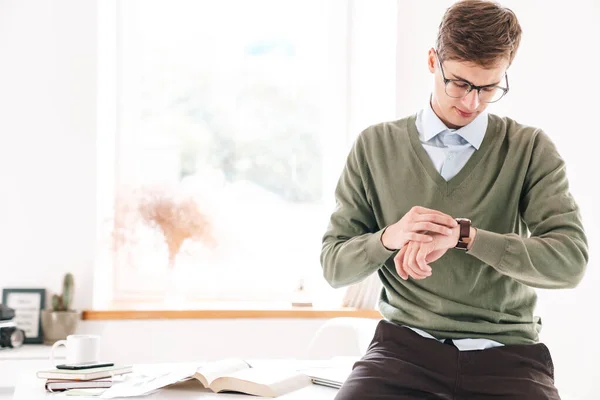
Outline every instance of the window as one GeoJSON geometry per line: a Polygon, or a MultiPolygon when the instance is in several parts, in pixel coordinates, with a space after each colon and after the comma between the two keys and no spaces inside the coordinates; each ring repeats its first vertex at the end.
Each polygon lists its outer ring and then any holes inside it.
{"type": "Polygon", "coordinates": [[[386,37],[379,42],[384,61],[395,60],[395,2],[387,1],[365,12],[367,2],[357,2],[351,10],[346,1],[281,1],[275,0],[177,1],[139,0],[116,4],[116,55],[117,107],[114,178],[114,206],[111,210],[111,246],[103,246],[112,267],[112,300],[157,302],[175,293],[186,302],[222,301],[291,302],[298,288],[322,279],[319,258],[322,237],[333,206],[333,189],[353,138],[367,122],[394,115],[394,62],[377,67],[387,72],[387,82],[371,61],[357,59],[357,50],[372,46],[364,41],[387,26],[386,37]],[[360,92],[375,92],[382,87],[386,95],[364,100],[367,111],[353,112],[361,107],[360,92]],[[375,28],[362,33],[360,43],[355,33],[370,24],[375,28]],[[373,77],[371,87],[364,89],[363,84],[373,77]]]}

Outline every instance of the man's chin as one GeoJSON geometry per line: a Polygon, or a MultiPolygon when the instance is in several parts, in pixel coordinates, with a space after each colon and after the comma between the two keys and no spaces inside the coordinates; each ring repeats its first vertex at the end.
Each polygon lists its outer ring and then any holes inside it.
{"type": "Polygon", "coordinates": [[[450,114],[450,118],[448,118],[449,122],[455,126],[456,127],[462,127],[469,124],[471,122],[477,117],[477,113],[473,113],[467,116],[464,116],[459,113],[456,109],[453,109],[450,114]]]}
{"type": "Polygon", "coordinates": [[[463,119],[464,118],[459,118],[453,115],[451,118],[448,118],[448,128],[453,129],[458,129],[468,124],[470,121],[463,119]]]}

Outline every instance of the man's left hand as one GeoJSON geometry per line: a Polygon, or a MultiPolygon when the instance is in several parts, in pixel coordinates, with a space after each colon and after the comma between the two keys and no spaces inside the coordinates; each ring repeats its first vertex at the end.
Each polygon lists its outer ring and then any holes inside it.
{"type": "Polygon", "coordinates": [[[410,275],[414,279],[424,279],[431,275],[432,271],[429,264],[437,260],[443,256],[447,250],[456,246],[459,236],[460,228],[459,226],[452,229],[452,235],[443,235],[435,233],[428,233],[434,240],[430,242],[415,242],[411,241],[401,248],[394,258],[394,262],[396,270],[402,279],[407,280],[410,275]]]}

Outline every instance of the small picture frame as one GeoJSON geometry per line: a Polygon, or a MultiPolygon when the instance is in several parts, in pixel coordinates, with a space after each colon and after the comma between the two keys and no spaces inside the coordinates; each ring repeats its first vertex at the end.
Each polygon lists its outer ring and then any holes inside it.
{"type": "Polygon", "coordinates": [[[14,320],[18,328],[25,330],[25,337],[24,344],[39,344],[43,343],[43,332],[41,322],[41,313],[45,306],[46,294],[46,289],[28,288],[21,289],[17,288],[4,288],[2,294],[2,304],[3,304],[15,310],[15,315],[14,320]]]}

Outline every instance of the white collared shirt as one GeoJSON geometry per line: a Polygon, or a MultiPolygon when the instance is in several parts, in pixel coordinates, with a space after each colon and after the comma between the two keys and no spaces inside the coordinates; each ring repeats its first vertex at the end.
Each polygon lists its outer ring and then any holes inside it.
{"type": "Polygon", "coordinates": [[[440,120],[433,110],[429,103],[425,108],[418,113],[416,121],[416,126],[420,140],[436,168],[445,179],[449,180],[459,172],[474,152],[480,147],[486,132],[488,123],[488,117],[487,112],[483,112],[479,115],[469,124],[459,129],[450,129],[440,120]]]}
{"type": "MultiPolygon", "coordinates": [[[[417,114],[416,127],[419,134],[419,138],[424,148],[427,152],[436,168],[447,181],[451,179],[462,169],[470,157],[480,146],[486,133],[488,122],[488,114],[484,111],[469,124],[459,129],[449,129],[438,117],[429,104],[417,114]]],[[[461,351],[478,350],[501,346],[504,344],[492,340],[480,338],[452,339],[456,347],[461,351]]],[[[443,342],[445,338],[437,339],[423,330],[404,325],[422,336],[443,342]]]]}

